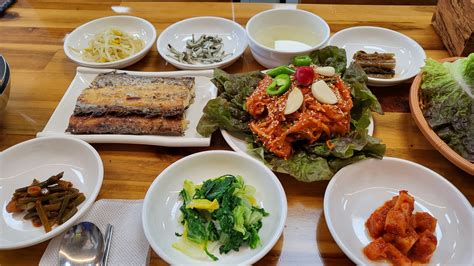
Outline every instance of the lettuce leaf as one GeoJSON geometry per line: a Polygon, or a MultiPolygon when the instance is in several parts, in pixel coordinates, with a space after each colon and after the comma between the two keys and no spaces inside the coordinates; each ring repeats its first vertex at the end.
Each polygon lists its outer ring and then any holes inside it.
{"type": "Polygon", "coordinates": [[[366,85],[367,80],[367,76],[361,66],[355,63],[351,63],[350,65],[344,73],[343,78],[344,82],[350,85],[351,89],[351,93],[353,100],[354,107],[351,110],[351,114],[352,124],[354,128],[366,128],[369,123],[370,111],[377,112],[375,113],[384,114],[380,104],[375,96],[369,89],[366,85]]]}
{"type": "Polygon", "coordinates": [[[203,136],[209,136],[219,128],[225,129],[230,131],[245,132],[250,132],[248,125],[252,117],[244,110],[244,106],[246,98],[251,95],[258,83],[263,78],[263,74],[258,71],[248,73],[231,75],[219,69],[215,69],[214,74],[214,78],[211,80],[218,89],[218,97],[209,101],[203,110],[204,114],[201,118],[197,126],[197,132],[203,136]]]}
{"type": "Polygon", "coordinates": [[[335,68],[336,72],[340,74],[344,73],[347,64],[346,53],[344,49],[333,46],[326,46],[325,48],[317,50],[313,52],[309,55],[312,59],[314,64],[321,66],[331,66],[335,68]]]}
{"type": "Polygon", "coordinates": [[[452,63],[447,62],[441,63],[431,59],[427,59],[423,72],[421,88],[422,97],[424,102],[423,113],[425,118],[430,126],[438,135],[445,142],[455,151],[470,162],[474,162],[474,98],[473,94],[474,86],[474,53],[465,58],[458,60],[452,63]]]}
{"type": "Polygon", "coordinates": [[[303,145],[296,148],[296,152],[287,160],[282,159],[275,156],[255,140],[249,143],[249,153],[263,161],[273,170],[279,172],[288,173],[300,181],[309,182],[331,179],[336,172],[343,167],[352,163],[369,158],[376,158],[381,159],[385,152],[385,144],[381,144],[379,139],[368,135],[366,129],[358,129],[350,132],[348,135],[329,140],[334,146],[331,150],[325,142],[317,142],[311,145],[303,145]]]}

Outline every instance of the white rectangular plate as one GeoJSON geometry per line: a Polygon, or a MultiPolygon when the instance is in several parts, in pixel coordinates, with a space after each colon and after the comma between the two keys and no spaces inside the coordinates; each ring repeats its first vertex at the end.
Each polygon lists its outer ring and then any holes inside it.
{"type": "Polygon", "coordinates": [[[68,126],[70,117],[73,113],[77,99],[83,90],[89,86],[98,74],[113,71],[113,69],[95,69],[82,67],[78,67],[74,78],[44,129],[37,133],[37,137],[65,135],[75,137],[91,143],[119,143],[140,144],[155,145],[171,147],[201,147],[210,146],[210,137],[203,137],[195,130],[200,118],[203,114],[203,108],[209,100],[216,97],[217,89],[210,81],[213,74],[213,70],[193,71],[159,72],[147,72],[125,71],[117,70],[118,73],[125,73],[142,76],[175,77],[195,77],[195,91],[196,95],[194,101],[185,112],[186,119],[190,122],[183,136],[138,135],[104,134],[80,134],[76,135],[65,132],[68,126]]]}

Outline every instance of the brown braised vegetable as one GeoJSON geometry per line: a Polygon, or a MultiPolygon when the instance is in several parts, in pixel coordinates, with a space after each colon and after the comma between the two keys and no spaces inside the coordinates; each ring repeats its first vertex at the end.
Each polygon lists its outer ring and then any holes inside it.
{"type": "Polygon", "coordinates": [[[17,207],[17,201],[12,199],[8,204],[7,203],[6,209],[8,213],[21,212],[22,210],[17,207]]]}
{"type": "Polygon", "coordinates": [[[61,220],[65,211],[67,206],[68,206],[70,199],[71,198],[70,195],[66,195],[63,202],[62,202],[60,210],[58,216],[58,223],[61,224],[62,224],[61,220]]]}
{"type": "Polygon", "coordinates": [[[85,195],[83,193],[79,193],[79,195],[75,198],[73,202],[68,205],[68,208],[73,208],[71,207],[77,206],[82,203],[85,199],[85,195]]]}
{"type": "Polygon", "coordinates": [[[29,202],[35,202],[38,200],[42,201],[46,201],[65,196],[68,193],[66,192],[58,192],[56,193],[50,194],[45,196],[35,197],[27,197],[19,198],[18,200],[18,204],[25,204],[29,202]]]}
{"type": "Polygon", "coordinates": [[[52,229],[47,216],[43,207],[41,203],[41,201],[37,200],[35,204],[36,204],[36,209],[39,217],[43,225],[46,232],[50,232],[51,230],[52,229]]]}
{"type": "Polygon", "coordinates": [[[77,208],[85,199],[85,195],[76,188],[74,188],[72,183],[64,180],[60,180],[63,176],[63,172],[50,177],[46,180],[42,182],[34,179],[31,185],[16,189],[10,201],[6,206],[6,211],[10,213],[17,213],[26,212],[22,219],[30,220],[35,227],[43,226],[46,232],[50,231],[54,225],[63,223],[70,219],[78,210],[77,208]]]}
{"type": "Polygon", "coordinates": [[[65,223],[68,220],[78,211],[77,207],[73,207],[72,209],[66,211],[64,215],[61,220],[61,223],[65,223]]]}
{"type": "Polygon", "coordinates": [[[39,217],[35,217],[37,218],[33,218],[32,223],[35,227],[39,227],[43,225],[42,224],[41,221],[39,217]]]}
{"type": "Polygon", "coordinates": [[[41,193],[41,188],[38,186],[33,186],[35,185],[28,187],[27,189],[27,193],[29,196],[36,197],[40,195],[41,193]]]}
{"type": "Polygon", "coordinates": [[[44,205],[44,209],[48,211],[58,211],[60,209],[61,205],[61,204],[59,201],[58,203],[46,205],[44,205]]]}
{"type": "MultiPolygon", "coordinates": [[[[41,182],[38,182],[35,178],[33,181],[32,186],[39,186],[39,187],[43,188],[49,186],[49,185],[57,183],[57,181],[63,177],[64,172],[62,172],[58,174],[50,177],[45,181],[41,182]]],[[[23,192],[27,191],[28,187],[30,187],[31,185],[26,187],[20,188],[15,190],[15,192],[23,192]]]]}

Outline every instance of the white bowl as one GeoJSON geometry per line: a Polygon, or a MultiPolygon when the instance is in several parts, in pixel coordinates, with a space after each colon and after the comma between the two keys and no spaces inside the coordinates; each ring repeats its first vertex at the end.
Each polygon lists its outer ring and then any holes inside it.
{"type": "Polygon", "coordinates": [[[172,247],[173,243],[180,239],[174,233],[182,231],[182,226],[179,221],[180,213],[179,208],[182,204],[178,194],[182,189],[184,180],[189,179],[198,184],[208,179],[226,174],[242,175],[246,183],[255,187],[257,204],[264,208],[270,215],[262,219],[263,225],[259,233],[261,240],[262,246],[252,249],[245,247],[241,247],[239,252],[232,251],[225,255],[214,252],[219,259],[218,264],[238,265],[236,264],[249,265],[257,261],[270,251],[279,238],[283,230],[287,214],[287,206],[286,195],[280,182],[273,172],[256,160],[234,152],[226,151],[205,151],[188,156],[174,163],[164,170],[153,182],[146,194],[143,207],[142,217],[144,232],[152,248],[162,259],[171,264],[193,265],[198,264],[208,264],[212,261],[206,260],[201,261],[189,257],[172,247]]]}
{"type": "Polygon", "coordinates": [[[103,179],[103,165],[98,153],[92,146],[82,140],[66,137],[48,137],[29,140],[11,147],[0,153],[0,205],[1,209],[0,222],[0,249],[13,249],[31,246],[47,240],[59,234],[74,224],[93,204],[101,187],[103,179]],[[50,232],[46,233],[43,227],[34,227],[30,220],[23,220],[24,213],[20,214],[6,213],[6,206],[16,189],[30,184],[34,178],[44,181],[45,179],[64,170],[64,180],[71,181],[75,187],[85,194],[86,199],[78,208],[78,212],[64,224],[54,227],[50,232]]]}
{"type": "Polygon", "coordinates": [[[273,68],[277,66],[290,64],[294,56],[302,55],[306,55],[315,50],[324,46],[330,35],[330,30],[328,25],[323,19],[316,15],[307,11],[296,9],[272,9],[257,14],[250,19],[246,25],[246,29],[250,47],[252,54],[256,61],[267,68],[273,68]],[[255,36],[258,31],[263,28],[273,26],[292,26],[301,27],[301,25],[307,25],[313,30],[313,34],[320,36],[320,42],[308,49],[295,52],[281,51],[267,47],[259,43],[255,40],[255,36]]]}
{"type": "Polygon", "coordinates": [[[160,35],[157,41],[157,49],[161,56],[168,62],[179,69],[198,70],[218,68],[224,68],[235,62],[244,52],[247,47],[247,40],[245,31],[242,26],[233,21],[224,18],[216,17],[193,17],[173,24],[164,30],[160,35]],[[221,62],[210,64],[192,64],[182,63],[172,57],[168,56],[170,53],[168,49],[168,44],[170,44],[179,51],[184,51],[186,46],[186,41],[192,38],[192,33],[197,38],[203,34],[210,35],[217,35],[223,38],[224,49],[226,53],[231,53],[232,55],[228,56],[221,62]]]}
{"type": "Polygon", "coordinates": [[[359,265],[380,264],[387,265],[387,263],[370,261],[363,253],[363,248],[372,241],[365,227],[365,222],[373,211],[395,195],[401,190],[407,190],[409,194],[415,196],[415,211],[422,211],[430,213],[438,220],[435,234],[438,240],[438,246],[430,261],[431,265],[473,265],[474,236],[474,219],[472,206],[459,190],[440,175],[425,167],[409,161],[395,158],[386,157],[382,160],[372,159],[359,162],[345,167],[336,173],[330,182],[326,190],[324,200],[324,212],[327,224],[334,239],[346,255],[355,263],[359,265]]]}
{"type": "Polygon", "coordinates": [[[3,56],[0,55],[0,115],[6,107],[9,98],[11,83],[10,69],[8,64],[3,56]]]}
{"type": "Polygon", "coordinates": [[[80,26],[66,36],[64,43],[64,51],[68,58],[82,66],[94,68],[111,68],[118,69],[127,67],[141,60],[149,51],[153,45],[157,35],[154,26],[149,22],[141,18],[130,16],[109,16],[91,21],[80,26]],[[129,34],[140,38],[144,42],[144,46],[141,51],[126,58],[117,61],[101,63],[95,62],[90,62],[83,60],[81,56],[73,51],[71,47],[78,50],[88,47],[89,41],[94,38],[96,34],[101,32],[111,27],[119,29],[129,34]]]}
{"type": "Polygon", "coordinates": [[[330,39],[328,44],[340,47],[346,50],[348,65],[352,60],[353,55],[360,50],[370,53],[376,52],[383,53],[394,53],[396,60],[395,77],[390,79],[384,79],[368,77],[368,85],[383,87],[395,85],[409,80],[418,74],[425,61],[426,57],[424,50],[416,41],[398,32],[388,29],[378,27],[364,26],[344,29],[334,34],[330,39]]]}

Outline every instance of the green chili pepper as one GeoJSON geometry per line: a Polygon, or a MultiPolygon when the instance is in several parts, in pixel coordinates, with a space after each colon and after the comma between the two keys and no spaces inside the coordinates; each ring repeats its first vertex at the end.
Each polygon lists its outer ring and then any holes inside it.
{"type": "Polygon", "coordinates": [[[266,74],[272,77],[273,78],[281,74],[285,74],[290,75],[295,73],[295,70],[287,66],[281,66],[274,68],[267,71],[266,74]]]}
{"type": "Polygon", "coordinates": [[[305,56],[296,56],[293,60],[293,65],[298,66],[308,66],[312,63],[312,59],[307,55],[303,55],[305,56]]]}
{"type": "Polygon", "coordinates": [[[290,87],[291,85],[291,79],[289,75],[287,74],[278,74],[274,79],[272,83],[266,88],[266,92],[270,95],[274,96],[276,95],[280,95],[287,91],[290,87]]]}

